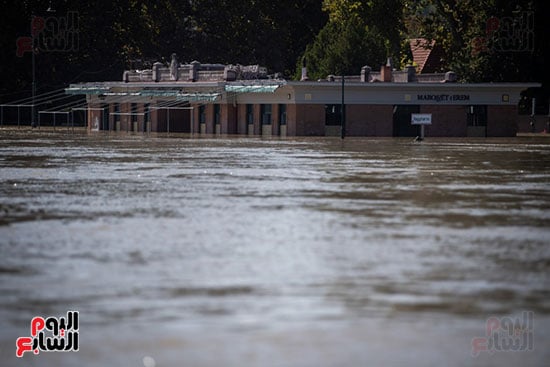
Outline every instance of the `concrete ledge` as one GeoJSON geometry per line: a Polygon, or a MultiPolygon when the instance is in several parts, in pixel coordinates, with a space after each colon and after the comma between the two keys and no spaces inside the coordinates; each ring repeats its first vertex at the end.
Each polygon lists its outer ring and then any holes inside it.
{"type": "Polygon", "coordinates": [[[519,137],[530,137],[545,138],[549,138],[550,140],[550,133],[540,132],[538,133],[517,133],[516,136],[519,137]]]}
{"type": "Polygon", "coordinates": [[[261,135],[264,136],[272,136],[272,125],[262,125],[262,130],[261,135]]]}
{"type": "Polygon", "coordinates": [[[486,126],[468,126],[467,129],[467,137],[486,137],[487,135],[487,130],[486,126]]]}
{"type": "Polygon", "coordinates": [[[335,125],[333,126],[325,126],[325,136],[340,136],[341,134],[341,126],[337,126],[335,125]]]}

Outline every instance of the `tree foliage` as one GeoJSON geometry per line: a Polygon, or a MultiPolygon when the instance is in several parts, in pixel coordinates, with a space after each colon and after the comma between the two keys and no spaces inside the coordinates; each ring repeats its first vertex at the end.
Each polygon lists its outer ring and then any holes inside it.
{"type": "Polygon", "coordinates": [[[484,81],[517,81],[536,80],[539,72],[544,68],[541,64],[534,68],[540,61],[540,57],[547,46],[543,46],[543,40],[538,38],[544,34],[544,20],[542,15],[546,13],[541,2],[526,0],[413,0],[404,2],[404,19],[410,36],[426,38],[434,40],[443,47],[444,53],[441,67],[454,70],[465,81],[479,82],[484,81]]]}
{"type": "Polygon", "coordinates": [[[16,42],[19,37],[30,36],[31,16],[63,18],[70,11],[78,12],[78,49],[61,52],[41,52],[36,54],[37,87],[39,92],[66,86],[69,82],[100,80],[121,80],[123,69],[143,64],[135,61],[168,61],[172,53],[177,53],[179,60],[186,62],[191,61],[252,64],[257,63],[267,66],[271,71],[293,74],[296,60],[327,20],[318,0],[293,1],[283,0],[276,2],[261,0],[189,0],[185,1],[171,0],[112,0],[108,2],[93,0],[84,2],[75,0],[58,0],[50,1],[56,13],[47,13],[48,2],[37,0],[12,1],[0,0],[3,11],[0,16],[3,26],[0,39],[3,51],[0,56],[2,77],[0,84],[0,101],[12,100],[20,96],[13,91],[22,91],[24,98],[30,94],[32,77],[31,56],[30,51],[18,58],[16,54],[16,42]]]}
{"type": "Polygon", "coordinates": [[[403,25],[401,13],[402,5],[402,0],[391,0],[387,1],[377,0],[364,1],[350,0],[324,0],[323,5],[323,10],[328,13],[329,21],[319,33],[315,39],[306,49],[301,59],[298,63],[299,68],[305,60],[310,77],[316,78],[323,78],[330,74],[352,73],[357,74],[362,66],[369,65],[375,68],[384,63],[387,57],[394,57],[394,62],[398,63],[404,50],[402,49],[403,25]]]}
{"type": "Polygon", "coordinates": [[[440,71],[454,70],[463,81],[477,82],[498,81],[544,81],[547,85],[550,76],[544,63],[546,52],[550,48],[545,17],[548,12],[548,2],[538,2],[530,0],[352,0],[323,0],[323,10],[328,13],[329,21],[305,51],[302,59],[297,61],[298,67],[305,59],[310,76],[320,78],[333,73],[357,73],[361,65],[368,64],[375,68],[387,57],[392,57],[394,65],[398,67],[410,60],[407,38],[421,38],[435,40],[437,45],[443,49],[440,71]]]}
{"type": "Polygon", "coordinates": [[[167,61],[174,51],[181,61],[191,61],[252,64],[257,63],[267,66],[271,71],[295,76],[296,66],[306,60],[311,77],[323,78],[330,74],[350,73],[357,74],[363,65],[369,65],[376,70],[390,55],[396,67],[407,58],[406,38],[419,37],[436,40],[444,49],[442,70],[455,70],[465,81],[548,81],[550,77],[546,63],[546,50],[550,48],[545,17],[548,13],[548,2],[529,0],[282,0],[276,2],[261,0],[185,0],[121,0],[101,1],[51,0],[55,14],[45,13],[49,2],[38,0],[0,1],[2,7],[0,41],[2,48],[0,55],[0,101],[6,101],[30,94],[32,75],[30,52],[16,56],[18,37],[30,36],[31,15],[62,18],[70,11],[78,12],[78,48],[69,51],[36,53],[37,84],[39,93],[75,82],[98,80],[120,80],[122,69],[141,66],[136,60],[167,61]],[[526,12],[534,15],[534,42],[526,49],[509,50],[501,43],[519,26],[513,22],[526,12]],[[500,31],[494,31],[495,22],[499,22],[500,31]]]}

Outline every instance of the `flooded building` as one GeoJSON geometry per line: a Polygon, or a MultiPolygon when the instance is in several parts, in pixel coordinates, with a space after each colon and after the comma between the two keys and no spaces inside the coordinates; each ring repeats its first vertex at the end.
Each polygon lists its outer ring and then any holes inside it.
{"type": "Polygon", "coordinates": [[[124,71],[122,81],[73,84],[65,90],[67,94],[84,94],[87,99],[87,122],[89,129],[144,132],[181,132],[197,134],[230,134],[276,136],[322,136],[339,135],[341,124],[345,121],[346,136],[417,136],[420,126],[411,125],[411,115],[415,113],[430,114],[432,123],[425,130],[426,136],[462,137],[471,136],[515,136],[520,118],[518,111],[519,94],[528,88],[541,86],[536,83],[458,83],[455,73],[418,73],[415,67],[409,66],[399,72],[386,63],[376,72],[366,65],[355,75],[342,77],[330,75],[326,79],[314,81],[308,79],[305,67],[300,81],[285,80],[278,75],[268,75],[267,69],[257,65],[232,65],[191,63],[181,64],[173,54],[170,66],[155,62],[150,69],[124,71]]]}

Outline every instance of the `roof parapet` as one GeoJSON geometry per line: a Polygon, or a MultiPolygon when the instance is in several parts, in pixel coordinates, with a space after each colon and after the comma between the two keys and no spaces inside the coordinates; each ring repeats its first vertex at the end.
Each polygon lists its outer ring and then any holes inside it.
{"type": "Polygon", "coordinates": [[[194,82],[204,82],[227,81],[268,79],[267,68],[257,65],[242,65],[238,64],[234,65],[214,64],[201,64],[198,60],[187,64],[180,64],[177,60],[177,56],[173,53],[171,62],[169,66],[163,64],[157,61],[153,64],[151,69],[139,70],[125,70],[123,74],[123,81],[127,83],[138,82],[175,82],[179,81],[194,82]]]}

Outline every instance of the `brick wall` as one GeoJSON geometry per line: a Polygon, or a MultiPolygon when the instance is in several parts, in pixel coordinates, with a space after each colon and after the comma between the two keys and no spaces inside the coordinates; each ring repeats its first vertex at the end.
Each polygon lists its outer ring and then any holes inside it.
{"type": "Polygon", "coordinates": [[[193,104],[190,106],[194,108],[191,110],[192,116],[192,120],[190,128],[191,132],[195,133],[196,134],[200,132],[199,119],[199,105],[197,104],[193,104]]]}
{"type": "Polygon", "coordinates": [[[296,136],[325,136],[325,110],[324,105],[318,104],[306,104],[302,105],[296,105],[296,136]]]}
{"type": "Polygon", "coordinates": [[[518,108],[514,105],[509,106],[488,106],[487,111],[488,122],[487,125],[487,136],[496,137],[504,137],[515,136],[518,131],[518,108]]]}
{"type": "Polygon", "coordinates": [[[206,134],[214,134],[215,132],[214,119],[214,105],[212,104],[206,104],[205,106],[206,130],[206,134]]]}
{"type": "Polygon", "coordinates": [[[159,110],[157,109],[151,109],[150,114],[151,126],[150,128],[151,132],[157,132],[158,130],[158,126],[159,110]]]}
{"type": "Polygon", "coordinates": [[[113,115],[112,115],[109,113],[115,112],[115,105],[114,103],[110,103],[109,106],[109,112],[108,116],[109,122],[109,130],[115,130],[116,126],[115,122],[118,118],[117,116],[113,115]]]}
{"type": "Polygon", "coordinates": [[[237,106],[237,134],[244,135],[246,135],[247,131],[247,118],[246,114],[247,112],[246,108],[246,104],[240,104],[238,105],[237,106]]]}
{"type": "Polygon", "coordinates": [[[253,123],[254,127],[253,132],[254,135],[260,135],[261,133],[261,105],[259,104],[254,104],[253,107],[253,116],[254,114],[253,123]]]}
{"type": "Polygon", "coordinates": [[[420,113],[432,113],[432,125],[430,125],[425,127],[425,137],[463,137],[467,136],[467,106],[444,106],[424,105],[420,107],[420,113]]]}
{"type": "Polygon", "coordinates": [[[237,108],[232,104],[221,104],[221,134],[237,134],[237,108]]]}
{"type": "Polygon", "coordinates": [[[280,134],[279,123],[279,104],[273,104],[272,107],[272,135],[276,135],[275,136],[280,134]]]}
{"type": "Polygon", "coordinates": [[[346,105],[346,135],[353,136],[393,136],[393,106],[389,105],[346,105]]]}
{"type": "Polygon", "coordinates": [[[287,116],[286,135],[289,136],[296,136],[296,132],[297,110],[297,105],[295,104],[288,104],[287,107],[287,116]]]}

